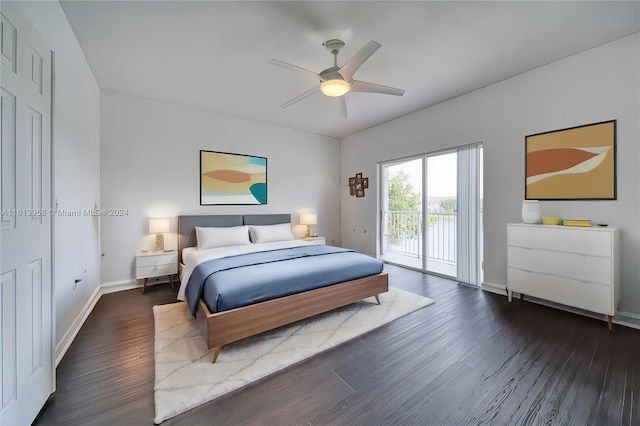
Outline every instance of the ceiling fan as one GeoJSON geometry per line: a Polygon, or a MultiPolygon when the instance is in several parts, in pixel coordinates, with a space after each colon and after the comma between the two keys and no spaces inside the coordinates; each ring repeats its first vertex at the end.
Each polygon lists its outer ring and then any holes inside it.
{"type": "Polygon", "coordinates": [[[352,78],[360,66],[376,52],[382,46],[374,40],[370,41],[348,61],[341,68],[337,64],[337,56],[340,50],[346,45],[342,40],[330,39],[323,44],[335,58],[333,66],[317,73],[295,65],[275,59],[271,59],[270,63],[287,69],[299,72],[315,77],[320,81],[320,85],[312,88],[280,106],[285,108],[319,92],[327,96],[338,98],[344,116],[347,117],[346,103],[343,96],[350,92],[366,92],[402,96],[405,90],[373,83],[356,80],[352,78]]]}

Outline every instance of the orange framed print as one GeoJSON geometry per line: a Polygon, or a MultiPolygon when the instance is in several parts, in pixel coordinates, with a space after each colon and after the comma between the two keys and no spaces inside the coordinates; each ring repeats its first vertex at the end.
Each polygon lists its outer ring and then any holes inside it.
{"type": "Polygon", "coordinates": [[[525,199],[530,200],[616,200],[616,120],[602,122],[525,136],[525,199]]]}

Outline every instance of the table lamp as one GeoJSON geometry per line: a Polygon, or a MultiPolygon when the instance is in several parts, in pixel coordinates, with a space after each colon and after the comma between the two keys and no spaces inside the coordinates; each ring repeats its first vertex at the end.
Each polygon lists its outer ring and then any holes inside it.
{"type": "Polygon", "coordinates": [[[164,233],[169,232],[170,228],[169,218],[151,218],[149,221],[149,234],[156,234],[156,252],[164,252],[164,233]]]}
{"type": "Polygon", "coordinates": [[[317,214],[301,214],[300,217],[300,224],[305,225],[307,225],[307,230],[306,237],[304,238],[309,238],[314,236],[312,232],[312,229],[311,225],[313,225],[317,224],[317,214]]]}

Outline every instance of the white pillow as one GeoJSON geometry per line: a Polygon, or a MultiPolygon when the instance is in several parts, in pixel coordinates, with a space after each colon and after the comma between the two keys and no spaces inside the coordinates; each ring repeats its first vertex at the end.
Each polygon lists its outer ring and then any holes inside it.
{"type": "Polygon", "coordinates": [[[243,245],[250,244],[248,226],[235,226],[231,227],[196,227],[197,249],[205,249],[228,246],[243,245]]]}
{"type": "Polygon", "coordinates": [[[283,223],[281,224],[257,226],[249,225],[249,230],[252,243],[261,243],[293,240],[295,239],[292,233],[290,223],[283,223]]]}

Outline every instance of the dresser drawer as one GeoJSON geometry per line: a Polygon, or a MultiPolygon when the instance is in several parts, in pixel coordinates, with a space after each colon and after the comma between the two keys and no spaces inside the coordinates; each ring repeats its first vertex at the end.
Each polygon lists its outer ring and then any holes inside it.
{"type": "Polygon", "coordinates": [[[177,252],[175,253],[171,253],[155,255],[140,256],[136,257],[136,268],[170,264],[177,264],[177,252]]]}
{"type": "Polygon", "coordinates": [[[516,292],[595,312],[610,315],[614,315],[611,286],[607,286],[538,273],[521,270],[509,267],[508,272],[509,289],[516,292]]]}
{"type": "Polygon", "coordinates": [[[136,278],[147,278],[159,276],[172,275],[177,273],[177,264],[166,264],[162,265],[139,267],[136,268],[136,278]]]}
{"type": "Polygon", "coordinates": [[[595,257],[569,253],[549,251],[510,246],[512,247],[508,247],[509,267],[516,268],[532,272],[540,272],[545,274],[568,278],[586,282],[597,283],[610,286],[612,285],[612,269],[613,267],[611,258],[595,257]]]}
{"type": "Polygon", "coordinates": [[[612,257],[612,234],[609,230],[589,229],[585,229],[557,226],[508,226],[508,245],[576,253],[595,256],[608,257],[612,257]]]}

